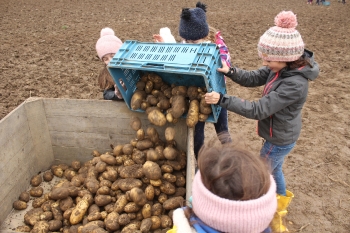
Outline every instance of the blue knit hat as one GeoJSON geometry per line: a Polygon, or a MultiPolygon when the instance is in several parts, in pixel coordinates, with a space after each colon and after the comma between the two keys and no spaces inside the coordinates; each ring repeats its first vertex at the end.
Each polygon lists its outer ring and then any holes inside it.
{"type": "Polygon", "coordinates": [[[182,10],[179,29],[179,33],[182,38],[186,40],[198,40],[206,37],[209,33],[209,27],[206,20],[206,5],[200,2],[197,2],[196,7],[197,8],[183,8],[182,10]]]}

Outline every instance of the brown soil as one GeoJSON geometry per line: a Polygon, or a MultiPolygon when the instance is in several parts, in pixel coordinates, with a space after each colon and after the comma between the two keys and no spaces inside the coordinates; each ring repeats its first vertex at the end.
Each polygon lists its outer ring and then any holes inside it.
{"type": "MultiPolygon", "coordinates": [[[[266,0],[262,1],[230,0],[212,0],[208,2],[208,20],[211,25],[221,30],[231,52],[233,63],[245,69],[255,69],[262,65],[257,55],[256,46],[258,39],[266,29],[273,25],[274,16],[282,10],[293,10],[298,16],[298,29],[302,35],[308,49],[314,51],[321,68],[320,76],[310,84],[308,100],[303,110],[303,129],[296,147],[286,159],[284,169],[288,189],[295,193],[295,197],[290,206],[287,218],[287,225],[291,232],[349,232],[350,192],[350,139],[349,131],[350,83],[349,70],[350,50],[349,41],[350,29],[349,6],[350,2],[343,5],[336,0],[332,0],[330,6],[307,5],[305,0],[266,0]]],[[[169,26],[176,38],[181,7],[194,7],[196,1],[175,0],[171,1],[141,0],[107,0],[101,1],[83,0],[0,0],[1,31],[0,38],[0,73],[0,120],[28,97],[32,96],[60,98],[93,99],[102,99],[102,94],[96,82],[97,74],[103,65],[96,56],[95,45],[101,29],[110,26],[123,41],[128,40],[151,41],[152,34],[157,33],[160,27],[169,26]]],[[[258,153],[261,146],[261,139],[255,134],[255,121],[230,113],[229,122],[231,134],[244,138],[248,147],[258,153]]],[[[243,88],[228,80],[228,93],[251,100],[258,99],[261,94],[261,88],[243,88]]],[[[213,130],[211,124],[207,124],[208,131],[213,130]]]]}

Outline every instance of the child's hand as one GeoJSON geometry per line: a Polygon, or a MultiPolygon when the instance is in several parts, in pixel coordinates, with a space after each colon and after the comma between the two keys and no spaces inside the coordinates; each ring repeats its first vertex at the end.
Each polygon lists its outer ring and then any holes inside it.
{"type": "Polygon", "coordinates": [[[153,37],[153,41],[156,42],[164,42],[164,40],[162,36],[158,34],[154,34],[153,37]]]}
{"type": "Polygon", "coordinates": [[[218,68],[217,71],[218,71],[225,74],[229,71],[230,67],[227,66],[226,61],[222,60],[222,68],[218,68]]]}
{"type": "Polygon", "coordinates": [[[217,104],[220,99],[220,94],[216,92],[212,91],[214,92],[208,93],[207,92],[204,96],[205,98],[205,102],[208,104],[217,104]]]}

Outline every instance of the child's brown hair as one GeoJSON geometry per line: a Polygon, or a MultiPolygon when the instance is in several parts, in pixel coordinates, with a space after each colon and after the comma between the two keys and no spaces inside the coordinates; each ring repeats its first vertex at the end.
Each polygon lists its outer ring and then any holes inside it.
{"type": "MultiPolygon", "coordinates": [[[[207,189],[217,196],[231,200],[247,200],[256,199],[267,193],[270,187],[270,173],[266,162],[259,156],[245,149],[235,147],[233,143],[218,144],[207,144],[203,146],[199,152],[198,167],[201,172],[203,184],[207,189]]],[[[226,137],[226,135],[219,135],[219,137],[226,137]]]]}
{"type": "Polygon", "coordinates": [[[98,77],[98,83],[101,89],[105,90],[110,88],[114,87],[114,81],[111,76],[106,66],[104,66],[104,67],[100,72],[99,76],[98,77]]]}

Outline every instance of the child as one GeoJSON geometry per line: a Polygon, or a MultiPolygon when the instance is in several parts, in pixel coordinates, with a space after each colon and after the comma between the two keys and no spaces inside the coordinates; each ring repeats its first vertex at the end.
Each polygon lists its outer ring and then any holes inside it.
{"type": "Polygon", "coordinates": [[[252,87],[265,85],[262,96],[259,100],[253,102],[229,95],[213,92],[204,94],[207,104],[217,104],[224,108],[251,119],[258,119],[258,133],[264,140],[264,144],[261,150],[261,156],[267,159],[271,165],[272,173],[277,184],[278,204],[278,214],[276,215],[272,224],[273,230],[280,232],[287,231],[286,227],[282,225],[281,216],[287,213],[286,209],[294,196],[292,192],[286,190],[286,187],[282,167],[285,157],[293,149],[300,134],[302,121],[301,115],[301,111],[307,97],[308,89],[308,81],[317,78],[319,71],[319,66],[314,60],[313,53],[305,49],[303,41],[300,34],[295,28],[297,25],[296,15],[290,11],[282,11],[275,18],[275,26],[267,30],[260,38],[258,45],[258,54],[262,61],[264,67],[254,71],[247,71],[234,67],[229,67],[224,63],[222,68],[217,69],[237,83],[243,86],[252,87]]]}
{"type": "MultiPolygon", "coordinates": [[[[124,100],[119,90],[113,80],[113,79],[108,71],[107,66],[110,61],[114,56],[117,52],[123,43],[117,36],[116,38],[114,31],[110,28],[107,27],[102,29],[100,33],[100,37],[96,44],[96,49],[99,59],[104,62],[105,66],[98,76],[98,81],[100,88],[104,90],[103,93],[103,98],[106,100],[124,100]]],[[[123,84],[121,80],[122,86],[123,84]]]]}
{"type": "Polygon", "coordinates": [[[173,213],[173,220],[174,228],[167,233],[209,232],[216,233],[220,232],[245,233],[253,233],[270,232],[269,224],[272,219],[277,207],[276,193],[276,185],[274,179],[270,174],[266,162],[257,156],[246,150],[234,147],[233,143],[220,144],[209,144],[203,146],[199,152],[198,166],[199,170],[195,175],[192,185],[192,210],[190,207],[178,208],[173,213]],[[190,224],[194,227],[196,231],[191,228],[190,224]]]}
{"type": "MultiPolygon", "coordinates": [[[[221,59],[225,61],[230,66],[230,55],[228,51],[227,47],[219,31],[217,31],[213,28],[209,26],[206,20],[206,5],[198,1],[195,8],[185,8],[182,10],[179,28],[179,34],[183,39],[182,43],[215,43],[219,46],[220,50],[221,59]]],[[[204,136],[205,122],[198,122],[195,127],[194,136],[194,153],[197,160],[197,156],[198,158],[198,153],[204,142],[204,136]]],[[[217,121],[214,125],[217,134],[224,133],[229,134],[228,127],[227,110],[224,108],[222,108],[217,121]]],[[[162,42],[164,41],[161,35],[157,34],[153,35],[154,41],[162,42]]],[[[231,142],[231,137],[227,137],[220,142],[224,143],[231,142]]]]}

